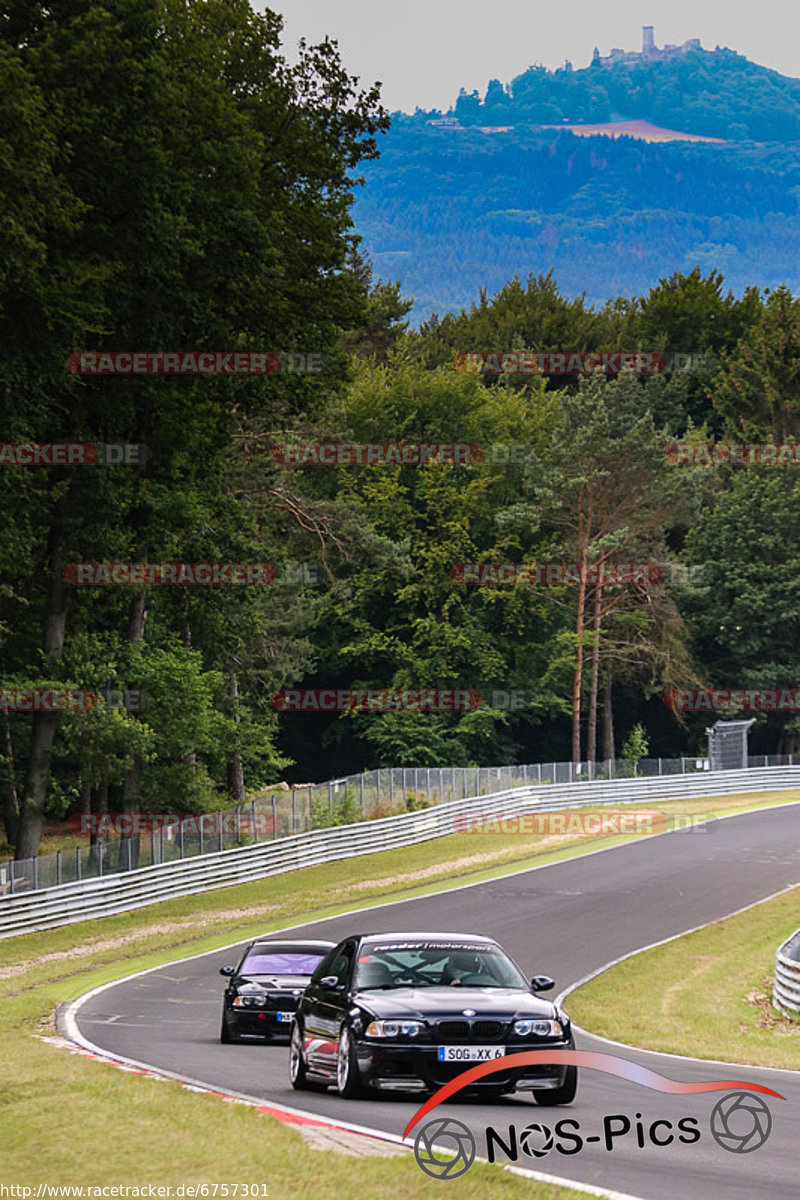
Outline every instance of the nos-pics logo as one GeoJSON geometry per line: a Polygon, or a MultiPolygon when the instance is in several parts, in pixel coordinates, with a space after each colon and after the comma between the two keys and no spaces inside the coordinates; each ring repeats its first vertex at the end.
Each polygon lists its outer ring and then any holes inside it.
{"type": "MultiPolygon", "coordinates": [[[[616,1056],[580,1051],[537,1051],[505,1056],[466,1070],[435,1093],[417,1112],[406,1128],[404,1136],[440,1103],[481,1077],[536,1062],[537,1066],[557,1056],[560,1063],[568,1052],[573,1063],[628,1079],[662,1093],[677,1095],[722,1091],[729,1093],[718,1100],[710,1114],[709,1129],[714,1142],[727,1151],[743,1155],[758,1150],[767,1142],[772,1130],[772,1113],[758,1092],[785,1099],[771,1089],[737,1080],[709,1081],[692,1085],[675,1081],[616,1056]]],[[[691,1146],[702,1138],[698,1118],[689,1116],[675,1120],[642,1120],[642,1114],[637,1112],[634,1119],[620,1113],[604,1116],[598,1129],[584,1130],[577,1119],[563,1118],[551,1126],[536,1121],[519,1130],[511,1124],[502,1132],[489,1126],[484,1132],[487,1161],[495,1162],[498,1149],[509,1161],[518,1161],[521,1154],[538,1161],[552,1152],[572,1156],[592,1142],[611,1152],[621,1138],[640,1149],[669,1146],[676,1142],[691,1146]]],[[[439,1115],[421,1125],[414,1140],[414,1154],[419,1167],[430,1177],[443,1180],[455,1179],[465,1174],[474,1163],[479,1145],[469,1127],[456,1119],[439,1115]]]]}

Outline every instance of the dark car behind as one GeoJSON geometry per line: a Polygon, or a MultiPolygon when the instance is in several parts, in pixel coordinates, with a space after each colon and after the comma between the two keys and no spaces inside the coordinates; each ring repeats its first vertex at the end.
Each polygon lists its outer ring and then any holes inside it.
{"type": "Polygon", "coordinates": [[[333,946],[330,941],[286,939],[258,939],[247,946],[237,966],[221,968],[220,973],[230,979],[224,994],[220,1040],[225,1043],[256,1038],[266,1040],[277,1034],[289,1034],[300,997],[313,972],[333,946]]]}

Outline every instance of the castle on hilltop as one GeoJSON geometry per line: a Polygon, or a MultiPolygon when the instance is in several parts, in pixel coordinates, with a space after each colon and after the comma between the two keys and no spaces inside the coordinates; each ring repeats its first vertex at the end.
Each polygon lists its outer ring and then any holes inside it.
{"type": "Polygon", "coordinates": [[[620,62],[643,62],[659,60],[676,55],[684,54],[692,50],[701,48],[700,38],[689,39],[680,45],[668,44],[661,48],[656,47],[654,39],[654,27],[650,25],[642,26],[642,51],[625,51],[619,48],[612,48],[608,56],[600,56],[598,48],[594,48],[592,61],[602,66],[610,66],[620,62]]]}

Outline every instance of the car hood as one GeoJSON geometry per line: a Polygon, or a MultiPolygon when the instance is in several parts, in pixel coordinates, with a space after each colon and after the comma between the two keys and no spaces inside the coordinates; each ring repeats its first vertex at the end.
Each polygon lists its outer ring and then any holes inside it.
{"type": "Polygon", "coordinates": [[[311,977],[307,975],[264,975],[248,974],[234,977],[233,984],[238,987],[244,984],[253,984],[267,989],[272,988],[294,990],[299,989],[304,991],[311,977]]]}
{"type": "Polygon", "coordinates": [[[552,1003],[521,989],[440,986],[423,988],[405,987],[382,990],[365,989],[356,993],[357,1003],[378,1018],[405,1017],[427,1019],[461,1019],[465,1009],[473,1009],[479,1018],[526,1016],[533,1018],[551,1019],[557,1016],[556,1008],[552,1003]]]}

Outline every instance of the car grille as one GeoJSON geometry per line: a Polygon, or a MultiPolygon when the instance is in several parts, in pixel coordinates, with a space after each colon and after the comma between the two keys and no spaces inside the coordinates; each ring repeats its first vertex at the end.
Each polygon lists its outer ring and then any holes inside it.
{"type": "Polygon", "coordinates": [[[440,1021],[438,1025],[438,1031],[441,1036],[455,1040],[459,1040],[468,1041],[470,1034],[470,1026],[468,1021],[451,1020],[449,1021],[440,1021]]]}
{"type": "Polygon", "coordinates": [[[470,1040],[485,1041],[493,1041],[501,1039],[505,1027],[503,1022],[494,1020],[482,1020],[478,1019],[471,1023],[465,1020],[447,1020],[438,1022],[438,1032],[441,1037],[456,1041],[462,1041],[466,1042],[470,1040]]]}
{"type": "Polygon", "coordinates": [[[267,998],[267,1002],[266,1007],[269,1009],[283,1011],[295,1011],[298,1006],[299,997],[292,996],[287,994],[270,994],[267,998]]]}
{"type": "Polygon", "coordinates": [[[473,1022],[472,1031],[474,1037],[479,1040],[491,1041],[500,1039],[504,1029],[504,1025],[501,1021],[487,1020],[477,1020],[473,1022]]]}

